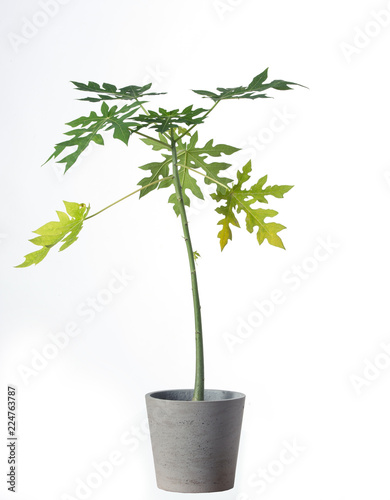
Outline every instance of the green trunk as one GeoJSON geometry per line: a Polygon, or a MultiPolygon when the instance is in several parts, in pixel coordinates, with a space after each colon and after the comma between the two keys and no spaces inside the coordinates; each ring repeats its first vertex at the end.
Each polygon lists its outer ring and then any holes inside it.
{"type": "Polygon", "coordinates": [[[177,164],[177,157],[175,141],[172,136],[172,156],[174,183],[180,214],[186,246],[187,248],[191,277],[194,311],[195,325],[196,359],[196,364],[195,383],[193,401],[204,401],[204,366],[203,343],[202,333],[201,310],[199,298],[197,279],[195,264],[195,260],[190,237],[186,212],[182,194],[182,187],[180,181],[177,164]]]}

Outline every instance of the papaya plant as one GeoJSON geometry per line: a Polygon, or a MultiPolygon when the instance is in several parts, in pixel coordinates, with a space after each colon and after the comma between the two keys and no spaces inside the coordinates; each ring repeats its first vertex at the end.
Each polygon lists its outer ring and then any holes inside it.
{"type": "Polygon", "coordinates": [[[268,90],[288,91],[297,83],[281,80],[268,81],[268,69],[253,78],[249,85],[229,88],[218,88],[214,91],[204,90],[192,90],[196,94],[212,101],[212,105],[206,109],[190,105],[181,110],[149,109],[147,100],[161,94],[150,91],[152,83],[142,86],[131,85],[120,88],[108,83],[98,84],[91,81],[87,84],[72,81],[77,90],[88,95],[79,100],[100,104],[100,110],[66,123],[70,128],[65,134],[67,139],[55,145],[54,151],[45,163],[53,159],[64,165],[64,174],[74,165],[83,151],[93,143],[104,146],[104,134],[113,131],[113,137],[128,145],[131,137],[138,136],[148,146],[162,154],[160,160],[140,166],[145,175],[137,184],[141,187],[90,216],[90,205],[64,201],[65,211],[57,211],[58,220],[49,222],[33,232],[38,235],[29,241],[41,248],[26,255],[23,263],[15,267],[27,267],[42,261],[54,246],[58,245],[61,252],[77,240],[85,222],[116,204],[137,193],[140,198],[157,189],[169,188],[171,192],[168,201],[181,222],[188,258],[192,288],[195,328],[196,363],[193,401],[202,401],[204,397],[204,361],[201,312],[195,261],[199,254],[193,251],[186,211],[193,196],[204,200],[204,184],[198,184],[199,180],[212,188],[211,197],[217,204],[216,212],[222,216],[218,223],[221,227],[218,233],[221,250],[232,240],[232,226],[241,227],[238,218],[243,212],[247,231],[256,233],[257,240],[260,245],[266,240],[275,247],[285,248],[278,233],[286,228],[272,219],[279,213],[272,209],[258,207],[257,203],[268,204],[268,197],[282,198],[293,187],[289,185],[267,185],[267,175],[262,177],[249,187],[243,186],[251,180],[252,166],[250,160],[236,173],[236,181],[224,175],[231,165],[224,158],[237,152],[239,148],[224,144],[215,144],[212,138],[205,143],[200,142],[196,128],[203,123],[213,110],[223,101],[235,99],[264,99],[268,90]]]}

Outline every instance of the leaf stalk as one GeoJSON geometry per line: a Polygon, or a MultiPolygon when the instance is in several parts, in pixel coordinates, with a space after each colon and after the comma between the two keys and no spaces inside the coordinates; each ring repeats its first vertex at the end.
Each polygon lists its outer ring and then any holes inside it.
{"type": "Polygon", "coordinates": [[[146,138],[153,140],[165,146],[166,147],[171,147],[169,144],[158,139],[133,129],[129,128],[129,130],[133,133],[135,133],[146,138]]]}
{"type": "Polygon", "coordinates": [[[198,174],[223,187],[228,190],[229,188],[230,187],[222,183],[203,173],[193,168],[183,164],[181,164],[179,165],[198,174]]]}
{"type": "Polygon", "coordinates": [[[111,204],[92,215],[85,218],[85,220],[92,219],[90,218],[94,217],[108,209],[124,200],[148,187],[159,183],[166,180],[172,179],[173,177],[171,174],[170,176],[159,179],[148,184],[136,190],[131,193],[112,203],[111,204]]]}

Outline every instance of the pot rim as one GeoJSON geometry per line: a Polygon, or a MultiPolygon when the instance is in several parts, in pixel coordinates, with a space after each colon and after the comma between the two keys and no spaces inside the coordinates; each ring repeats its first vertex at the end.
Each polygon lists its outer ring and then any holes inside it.
{"type": "Polygon", "coordinates": [[[228,396],[220,399],[215,398],[211,399],[206,399],[202,401],[194,401],[191,399],[177,399],[162,397],[161,396],[174,393],[193,393],[193,389],[172,389],[168,390],[162,390],[150,392],[145,395],[146,399],[171,402],[174,403],[188,403],[197,404],[214,403],[216,402],[221,403],[230,401],[234,400],[245,399],[246,395],[243,393],[235,391],[214,389],[205,389],[205,395],[208,393],[213,393],[224,394],[228,396]]]}

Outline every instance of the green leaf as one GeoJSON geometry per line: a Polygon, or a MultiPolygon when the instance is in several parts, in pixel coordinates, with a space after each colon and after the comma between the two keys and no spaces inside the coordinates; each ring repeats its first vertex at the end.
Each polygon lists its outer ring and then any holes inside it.
{"type": "Polygon", "coordinates": [[[261,73],[253,78],[252,82],[247,86],[248,90],[255,90],[261,86],[267,78],[268,76],[268,68],[261,73]]]}
{"type": "Polygon", "coordinates": [[[259,245],[266,239],[271,245],[284,248],[283,242],[277,233],[286,228],[285,226],[274,222],[266,222],[265,219],[276,216],[279,213],[274,210],[253,207],[256,202],[264,203],[268,203],[266,196],[273,196],[277,198],[283,198],[284,194],[290,190],[293,186],[270,186],[264,187],[267,180],[267,176],[262,177],[258,182],[248,189],[243,189],[243,184],[250,179],[251,165],[251,160],[243,168],[241,172],[237,171],[237,182],[225,193],[218,192],[210,196],[218,202],[223,201],[225,204],[216,208],[217,213],[225,216],[217,223],[223,227],[218,234],[222,251],[232,236],[231,226],[241,227],[235,215],[243,212],[245,213],[246,227],[251,234],[257,226],[257,238],[259,245]]]}
{"type": "MultiPolygon", "coordinates": [[[[191,174],[189,168],[198,169],[200,167],[209,178],[203,177],[206,184],[215,184],[217,191],[224,191],[224,188],[215,182],[219,182],[228,188],[228,184],[233,180],[219,175],[221,171],[226,169],[232,165],[224,162],[215,162],[209,163],[206,161],[208,157],[218,157],[224,154],[229,156],[240,149],[223,144],[213,144],[213,140],[208,141],[203,147],[197,147],[198,137],[197,131],[191,136],[186,136],[187,142],[182,139],[177,141],[177,162],[179,170],[179,176],[182,186],[184,204],[190,207],[190,199],[186,191],[190,191],[193,195],[201,199],[204,199],[202,192],[196,180],[191,174]]],[[[164,161],[149,163],[140,167],[143,170],[149,170],[151,175],[143,178],[137,185],[145,186],[157,180],[170,175],[170,171],[169,166],[172,162],[172,155],[168,154],[162,154],[164,161]]],[[[160,189],[169,187],[173,185],[173,179],[168,179],[143,189],[140,193],[140,197],[144,196],[155,189],[160,189]]],[[[166,148],[160,143],[152,139],[142,139],[146,144],[151,145],[154,150],[171,149],[165,137],[160,132],[159,137],[161,141],[167,144],[166,148]]],[[[172,203],[176,214],[180,214],[177,202],[176,195],[172,194],[169,198],[169,202],[172,203]]]]}
{"type": "Polygon", "coordinates": [[[126,100],[137,100],[146,95],[161,95],[166,93],[146,92],[152,87],[152,83],[142,86],[130,85],[119,89],[114,85],[107,83],[105,83],[101,86],[95,82],[89,82],[88,84],[72,81],[78,91],[79,90],[85,92],[90,92],[94,94],[98,94],[98,96],[82,98],[81,100],[92,102],[117,99],[126,100]]]}
{"type": "MultiPolygon", "coordinates": [[[[220,172],[229,168],[231,164],[223,162],[217,162],[207,163],[207,156],[219,157],[223,154],[230,155],[240,150],[237,148],[222,144],[213,145],[213,139],[209,140],[204,147],[196,147],[198,140],[198,135],[196,131],[191,138],[188,144],[180,142],[178,146],[179,152],[181,147],[183,154],[178,154],[178,164],[187,166],[196,169],[201,168],[207,176],[212,179],[205,178],[205,184],[211,184],[216,181],[225,185],[226,186],[233,180],[229,178],[219,176],[220,172]]],[[[217,191],[224,191],[223,187],[216,183],[217,191]]]]}
{"type": "Polygon", "coordinates": [[[104,145],[104,141],[103,137],[99,134],[95,134],[93,138],[92,139],[96,144],[100,145],[104,145]]]}
{"type": "Polygon", "coordinates": [[[152,138],[142,138],[141,141],[148,145],[152,146],[152,149],[156,151],[160,151],[161,150],[166,149],[171,152],[171,147],[166,138],[160,132],[159,134],[159,141],[156,140],[152,138]],[[166,145],[161,144],[163,141],[166,145]]]}
{"type": "Polygon", "coordinates": [[[84,207],[83,204],[79,204],[75,202],[69,202],[63,201],[64,204],[67,212],[71,217],[78,218],[83,211],[84,211],[84,207]]]}
{"type": "Polygon", "coordinates": [[[204,90],[193,90],[193,92],[198,94],[204,97],[208,97],[214,100],[214,101],[218,101],[218,95],[215,93],[210,91],[204,90]]]}
{"type": "Polygon", "coordinates": [[[113,137],[120,140],[126,144],[127,146],[130,136],[130,132],[128,124],[127,124],[120,118],[114,117],[110,119],[110,121],[114,129],[113,137]]]}
{"type": "Polygon", "coordinates": [[[189,126],[203,123],[205,116],[198,116],[207,110],[200,108],[194,110],[192,104],[181,111],[175,109],[170,111],[160,108],[158,112],[150,110],[148,115],[142,114],[134,118],[134,120],[144,126],[154,129],[162,134],[171,129],[177,128],[183,125],[189,126]]]}
{"type": "Polygon", "coordinates": [[[87,218],[90,208],[85,205],[72,202],[68,202],[64,201],[64,203],[67,213],[59,211],[57,213],[59,220],[50,222],[42,226],[33,232],[40,235],[30,240],[33,244],[43,247],[40,250],[27,254],[23,263],[14,267],[27,267],[42,261],[52,247],[61,242],[63,243],[59,249],[61,251],[68,247],[77,240],[79,234],[82,228],[84,220],[87,218]]]}
{"type": "Polygon", "coordinates": [[[15,267],[19,268],[31,266],[31,265],[40,263],[45,257],[49,251],[51,249],[48,247],[44,247],[39,250],[26,255],[25,257],[25,261],[21,264],[15,267]]]}
{"type": "Polygon", "coordinates": [[[73,166],[85,149],[93,142],[99,145],[104,145],[104,140],[100,132],[104,130],[114,130],[113,137],[122,141],[127,145],[131,134],[130,126],[134,125],[138,127],[137,123],[127,121],[137,110],[139,106],[137,102],[136,105],[126,105],[118,110],[117,106],[110,107],[103,101],[101,108],[101,115],[97,115],[93,110],[89,116],[82,116],[66,124],[74,129],[64,133],[68,136],[72,136],[72,138],[57,144],[54,149],[54,152],[45,163],[54,158],[58,158],[64,151],[71,152],[60,159],[57,163],[65,163],[65,172],[73,166]]]}
{"type": "Polygon", "coordinates": [[[265,98],[269,97],[263,92],[269,89],[282,90],[291,90],[293,85],[304,86],[293,82],[278,80],[274,80],[266,84],[265,82],[268,76],[268,68],[261,73],[253,78],[253,79],[248,86],[242,86],[230,88],[226,88],[218,87],[217,90],[219,93],[212,92],[205,90],[194,90],[192,91],[204,97],[210,98],[215,102],[228,99],[252,99],[265,98]]]}
{"type": "MultiPolygon", "coordinates": [[[[179,177],[182,189],[182,193],[184,205],[190,206],[190,199],[186,193],[186,190],[190,190],[193,195],[203,200],[204,198],[203,194],[196,181],[196,179],[191,176],[187,168],[181,167],[179,170],[179,177]]],[[[175,192],[168,199],[169,203],[173,203],[173,207],[176,214],[178,217],[180,214],[179,203],[175,192]]],[[[173,179],[160,184],[160,188],[167,187],[173,183],[173,179]]]]}
{"type": "MultiPolygon", "coordinates": [[[[161,178],[167,177],[169,174],[169,165],[171,162],[171,156],[167,155],[163,155],[165,159],[161,162],[152,162],[145,165],[139,167],[140,169],[145,170],[150,170],[151,174],[149,177],[145,177],[137,184],[141,186],[145,186],[161,178]]],[[[140,191],[140,198],[157,188],[160,184],[155,184],[140,191]]]]}
{"type": "Polygon", "coordinates": [[[104,82],[102,86],[105,91],[112,93],[116,93],[117,91],[117,90],[116,86],[111,84],[105,83],[104,82]]]}

